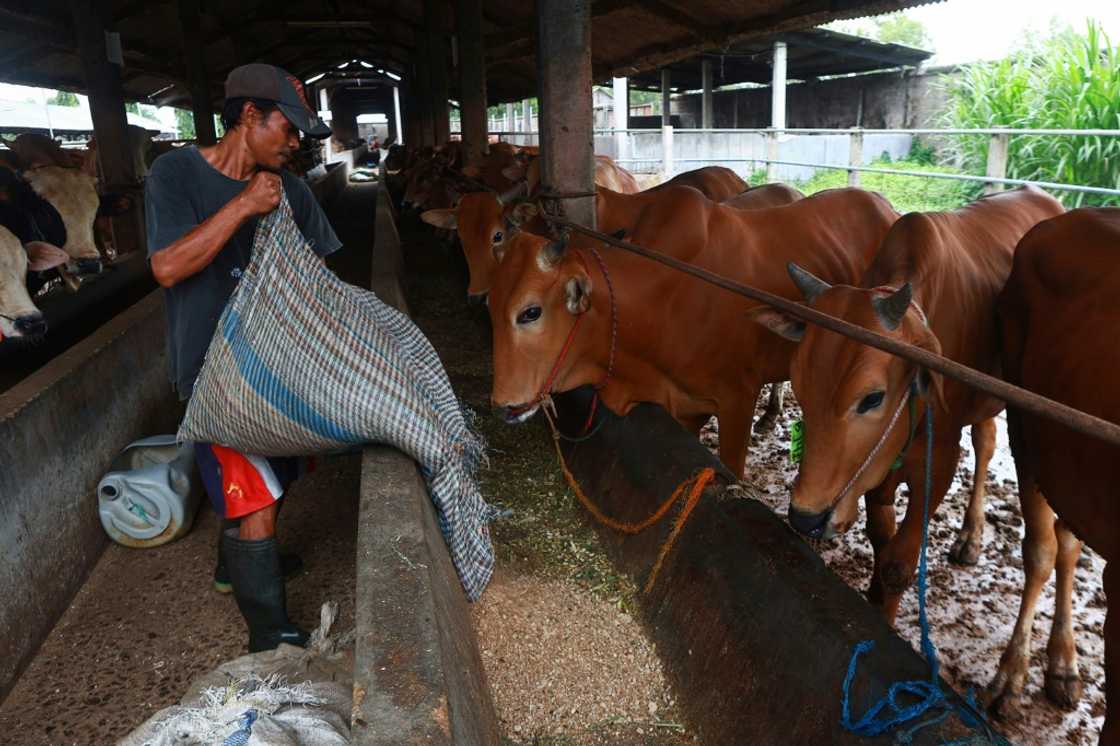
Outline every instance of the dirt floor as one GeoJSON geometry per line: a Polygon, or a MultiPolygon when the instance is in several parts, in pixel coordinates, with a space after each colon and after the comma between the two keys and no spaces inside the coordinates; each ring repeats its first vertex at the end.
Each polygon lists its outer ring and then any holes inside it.
{"type": "Polygon", "coordinates": [[[481,474],[486,499],[513,512],[491,526],[499,568],[482,599],[471,608],[484,662],[507,743],[516,744],[677,744],[694,742],[679,718],[654,649],[631,612],[635,590],[628,580],[617,575],[560,477],[543,420],[512,428],[488,412],[491,380],[489,324],[484,308],[467,306],[463,268],[456,253],[435,245],[407,218],[401,227],[410,281],[408,299],[415,320],[435,345],[461,398],[476,414],[476,425],[490,445],[490,466],[481,474]]]}
{"type": "MultiPolygon", "coordinates": [[[[962,436],[962,455],[955,482],[931,522],[927,610],[944,677],[962,693],[973,687],[980,693],[994,675],[1017,616],[1023,581],[1021,541],[1023,526],[1005,421],[1000,417],[997,450],[986,477],[987,493],[984,545],[978,565],[969,568],[951,564],[946,557],[959,529],[971,490],[974,461],[968,429],[962,436]]],[[[1040,599],[1034,628],[1030,676],[1017,721],[997,721],[997,727],[1016,744],[1096,744],[1105,711],[1102,632],[1106,609],[1101,579],[1105,562],[1086,548],[1075,573],[1073,620],[1084,690],[1079,705],[1071,711],[1061,710],[1046,698],[1043,679],[1046,662],[1046,645],[1054,610],[1054,586],[1051,580],[1040,599]]],[[[788,384],[782,422],[773,432],[757,438],[748,457],[746,480],[778,514],[787,514],[790,486],[797,472],[788,459],[789,427],[801,414],[788,384]]],[[[848,532],[822,548],[821,555],[833,571],[852,587],[865,591],[871,576],[872,550],[864,532],[863,510],[860,519],[848,532]]],[[[903,599],[897,621],[898,632],[918,649],[920,636],[916,592],[911,590],[903,599]]],[[[700,436],[714,452],[718,445],[718,424],[713,420],[700,436]]],[[[905,489],[900,489],[895,511],[901,519],[907,503],[905,489]]]]}
{"type": "MultiPolygon", "coordinates": [[[[247,631],[232,597],[211,590],[217,547],[217,518],[205,503],[190,534],[174,543],[147,550],[134,550],[110,544],[68,609],[0,708],[0,743],[16,746],[106,745],[129,732],[156,711],[179,701],[192,680],[215,666],[247,652],[247,631]]],[[[282,549],[299,553],[306,570],[288,584],[289,613],[293,620],[310,630],[318,624],[321,603],[330,599],[340,604],[337,631],[353,629],[358,491],[361,458],[357,455],[317,459],[317,469],[296,482],[289,492],[278,523],[282,549]]],[[[333,269],[350,282],[369,283],[375,185],[350,185],[326,211],[345,247],[328,260],[333,269]]]]}

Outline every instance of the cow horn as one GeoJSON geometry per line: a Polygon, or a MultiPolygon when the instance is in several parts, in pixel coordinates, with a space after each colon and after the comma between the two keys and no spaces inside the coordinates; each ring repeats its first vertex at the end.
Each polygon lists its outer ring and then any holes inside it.
{"type": "Polygon", "coordinates": [[[557,241],[549,242],[542,251],[542,257],[547,264],[554,265],[560,262],[563,257],[567,247],[567,242],[565,238],[557,241]]]}
{"type": "Polygon", "coordinates": [[[911,303],[912,295],[912,285],[908,282],[888,296],[872,298],[872,305],[879,319],[888,330],[893,331],[898,328],[911,303]]]}
{"type": "Polygon", "coordinates": [[[500,205],[508,204],[522,196],[526,195],[527,182],[523,180],[517,183],[505,192],[497,194],[497,199],[500,205]]]}
{"type": "Polygon", "coordinates": [[[787,270],[792,280],[807,302],[811,303],[824,292],[832,286],[794,263],[790,261],[787,265],[787,270]]]}

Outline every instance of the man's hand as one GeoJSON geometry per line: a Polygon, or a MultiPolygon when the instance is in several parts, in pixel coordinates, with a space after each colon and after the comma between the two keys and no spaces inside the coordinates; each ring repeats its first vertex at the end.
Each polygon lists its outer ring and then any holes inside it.
{"type": "Polygon", "coordinates": [[[279,205],[282,191],[281,177],[277,174],[264,171],[258,171],[252,177],[248,184],[239,196],[243,207],[248,216],[264,215],[272,211],[279,205]]]}

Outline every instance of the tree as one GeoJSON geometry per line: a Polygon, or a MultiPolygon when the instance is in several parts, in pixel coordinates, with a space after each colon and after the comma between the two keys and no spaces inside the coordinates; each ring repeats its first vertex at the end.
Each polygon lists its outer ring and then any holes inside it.
{"type": "Polygon", "coordinates": [[[68,91],[63,91],[59,90],[48,100],[47,104],[70,107],[75,107],[79,106],[79,101],[76,94],[68,91]]]}
{"type": "Polygon", "coordinates": [[[927,49],[931,47],[931,40],[927,31],[921,22],[902,14],[895,14],[882,19],[876,19],[875,39],[885,43],[894,43],[916,48],[927,49]]]}
{"type": "Polygon", "coordinates": [[[125,107],[126,112],[139,115],[140,112],[138,103],[134,102],[126,102],[125,107]]]}
{"type": "Polygon", "coordinates": [[[196,136],[195,124],[192,112],[176,107],[175,112],[176,125],[179,139],[194,139],[196,136]]]}

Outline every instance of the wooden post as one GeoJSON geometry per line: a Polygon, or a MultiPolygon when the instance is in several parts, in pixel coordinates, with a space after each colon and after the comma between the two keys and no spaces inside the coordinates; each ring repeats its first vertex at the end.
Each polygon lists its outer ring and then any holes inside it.
{"type": "Polygon", "coordinates": [[[488,136],[486,79],[482,27],[482,0],[456,0],[455,10],[457,31],[460,93],[461,129],[468,163],[477,161],[488,152],[488,136]]]}
{"type": "Polygon", "coordinates": [[[783,130],[786,126],[786,93],[787,71],[787,48],[785,43],[780,41],[774,43],[772,78],[772,118],[771,127],[783,130]]]}
{"type": "Polygon", "coordinates": [[[429,37],[431,86],[430,91],[430,108],[432,119],[434,144],[438,146],[448,142],[450,135],[449,74],[448,67],[448,41],[444,34],[432,30],[429,37]]]}
{"type": "MultiPolygon", "coordinates": [[[[119,37],[111,28],[111,9],[108,0],[70,0],[71,13],[87,89],[102,178],[99,188],[102,193],[136,190],[138,178],[132,153],[124,101],[121,74],[122,58],[119,37]]],[[[147,251],[141,200],[134,200],[133,210],[113,219],[113,243],[118,255],[133,251],[147,251]]]]}
{"type": "Polygon", "coordinates": [[[667,68],[661,68],[661,93],[662,113],[661,118],[663,127],[671,125],[671,89],[670,70],[667,68]]]}
{"type": "MultiPolygon", "coordinates": [[[[858,127],[853,127],[849,135],[850,140],[849,155],[849,166],[853,166],[857,167],[862,165],[863,135],[862,129],[858,127]]],[[[860,187],[860,172],[848,169],[848,187],[860,187]]]]}
{"type": "MultiPolygon", "coordinates": [[[[990,178],[1002,178],[1006,176],[1009,147],[1009,134],[998,133],[990,135],[986,174],[990,178]]],[[[1000,183],[987,183],[983,189],[984,194],[992,194],[1003,190],[1004,185],[1000,183]]]]}
{"type": "Polygon", "coordinates": [[[198,144],[204,146],[213,145],[216,141],[213,112],[203,50],[205,46],[200,29],[200,0],[179,0],[178,5],[183,57],[186,68],[186,75],[191,96],[192,110],[198,144]]]}
{"type": "Polygon", "coordinates": [[[702,128],[709,129],[714,127],[713,96],[713,80],[712,61],[708,58],[703,58],[701,63],[702,79],[702,128]]]}
{"type": "MultiPolygon", "coordinates": [[[[567,193],[593,193],[595,189],[594,172],[590,0],[537,0],[538,41],[537,58],[540,103],[541,187],[543,191],[567,193]]],[[[595,197],[589,197],[559,200],[568,218],[589,227],[596,226],[595,197]]]]}

